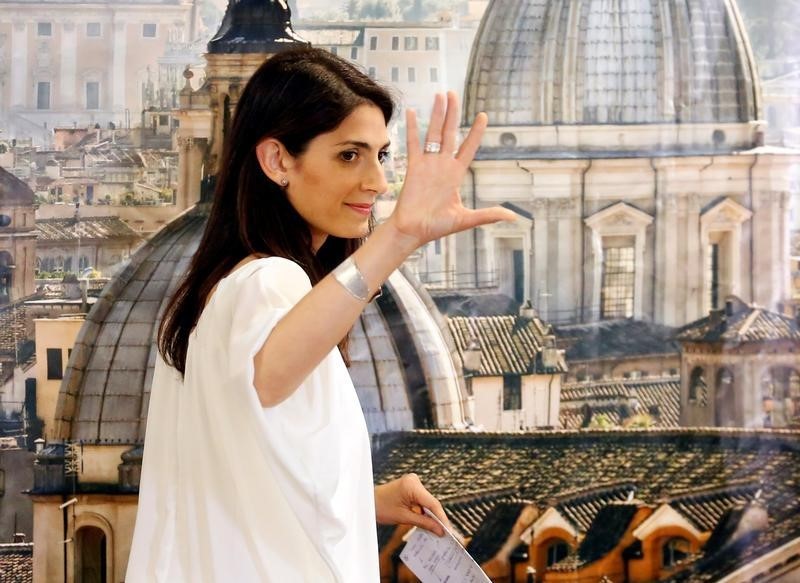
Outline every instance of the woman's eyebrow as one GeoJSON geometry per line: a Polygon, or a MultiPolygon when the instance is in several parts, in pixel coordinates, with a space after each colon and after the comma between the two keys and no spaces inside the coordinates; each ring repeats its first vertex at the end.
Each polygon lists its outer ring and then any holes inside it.
{"type": "MultiPolygon", "coordinates": [[[[335,146],[348,145],[354,145],[361,148],[369,150],[372,147],[366,142],[354,140],[348,140],[335,144],[335,146]]],[[[391,146],[391,142],[387,142],[379,149],[385,149],[391,146]]]]}

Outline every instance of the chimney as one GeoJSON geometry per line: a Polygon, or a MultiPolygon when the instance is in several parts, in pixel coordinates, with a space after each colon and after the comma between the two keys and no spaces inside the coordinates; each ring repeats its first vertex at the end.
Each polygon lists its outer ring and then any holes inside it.
{"type": "Polygon", "coordinates": [[[528,298],[520,307],[519,312],[520,317],[531,319],[535,319],[538,315],[536,309],[532,307],[532,304],[528,298]]]}

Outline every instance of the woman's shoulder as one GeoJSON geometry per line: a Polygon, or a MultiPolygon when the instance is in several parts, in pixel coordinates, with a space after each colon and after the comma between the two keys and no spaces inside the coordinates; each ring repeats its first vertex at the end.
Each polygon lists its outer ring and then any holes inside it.
{"type": "Polygon", "coordinates": [[[301,265],[290,259],[277,256],[260,256],[241,263],[224,278],[226,282],[225,286],[232,289],[257,288],[265,291],[270,290],[293,296],[298,293],[306,293],[311,287],[310,278],[301,265]]]}
{"type": "Polygon", "coordinates": [[[290,259],[278,256],[250,256],[234,267],[225,279],[246,279],[256,275],[260,278],[277,278],[276,282],[281,281],[298,279],[309,281],[308,275],[300,264],[290,259]]]}

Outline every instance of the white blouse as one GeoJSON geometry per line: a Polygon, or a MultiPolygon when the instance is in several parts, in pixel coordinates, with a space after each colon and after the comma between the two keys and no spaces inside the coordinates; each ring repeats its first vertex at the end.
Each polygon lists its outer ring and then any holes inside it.
{"type": "Polygon", "coordinates": [[[299,265],[281,257],[254,259],[222,279],[189,338],[185,378],[157,357],[150,398],[136,522],[125,583],[182,582],[263,582],[276,583],[313,582],[377,583],[379,575],[372,468],[367,428],[357,394],[336,346],[290,397],[276,406],[262,409],[253,385],[255,356],[278,321],[311,289],[310,279],[299,265]]]}

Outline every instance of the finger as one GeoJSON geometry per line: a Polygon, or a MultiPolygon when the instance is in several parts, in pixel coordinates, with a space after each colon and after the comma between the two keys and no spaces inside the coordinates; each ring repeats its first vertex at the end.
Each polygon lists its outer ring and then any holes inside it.
{"type": "Polygon", "coordinates": [[[422,528],[435,534],[438,536],[443,536],[445,532],[444,528],[435,520],[425,515],[416,514],[409,510],[403,509],[398,516],[398,523],[416,526],[422,528]]]}
{"type": "Polygon", "coordinates": [[[516,222],[519,216],[512,211],[499,206],[473,210],[467,209],[466,217],[461,226],[461,230],[464,230],[486,224],[502,221],[516,222]]]}
{"type": "Polygon", "coordinates": [[[414,498],[418,503],[429,510],[440,520],[445,527],[450,528],[450,523],[439,500],[430,493],[420,482],[419,487],[414,492],[414,498]]]}
{"type": "Polygon", "coordinates": [[[407,145],[408,158],[415,157],[421,153],[421,149],[419,139],[419,132],[417,122],[416,111],[413,109],[406,109],[406,123],[407,145]]]}
{"type": "Polygon", "coordinates": [[[427,142],[441,143],[442,139],[443,124],[445,117],[445,99],[443,95],[437,92],[434,99],[434,103],[425,140],[427,142]]]}
{"type": "Polygon", "coordinates": [[[476,117],[467,136],[458,151],[456,158],[465,164],[469,164],[474,157],[479,147],[485,130],[488,124],[488,116],[481,111],[476,117]]]}
{"type": "Polygon", "coordinates": [[[456,144],[459,119],[459,108],[457,95],[452,91],[447,91],[447,102],[446,115],[443,126],[442,143],[442,151],[450,154],[456,150],[456,144]]]}

